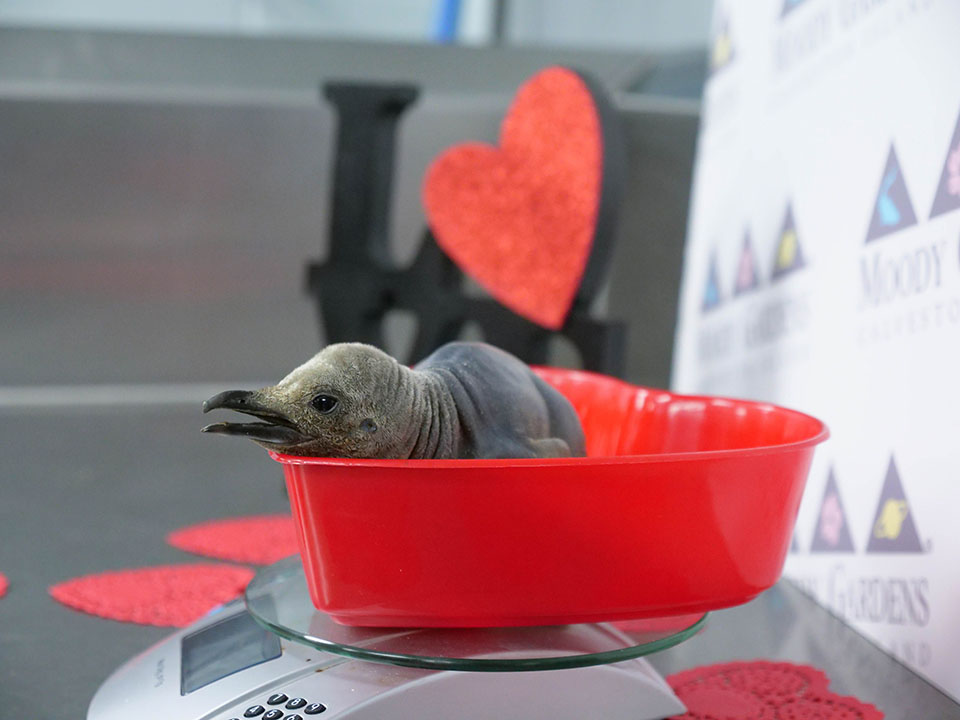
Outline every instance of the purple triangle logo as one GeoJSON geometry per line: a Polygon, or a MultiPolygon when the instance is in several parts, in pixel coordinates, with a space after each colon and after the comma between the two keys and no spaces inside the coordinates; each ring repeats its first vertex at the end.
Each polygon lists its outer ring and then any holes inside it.
{"type": "Polygon", "coordinates": [[[846,515],[839,493],[833,470],[829,472],[827,482],[820,508],[810,553],[837,552],[855,552],[852,542],[846,515]]]}
{"type": "Polygon", "coordinates": [[[918,553],[923,551],[909,504],[905,495],[894,459],[891,457],[875,515],[867,548],[867,553],[918,553]]]}
{"type": "Polygon", "coordinates": [[[805,262],[792,212],[792,207],[788,204],[781,230],[779,234],[771,279],[776,280],[805,267],[805,262]]]}
{"type": "Polygon", "coordinates": [[[729,18],[724,8],[718,8],[718,18],[715,23],[711,38],[709,65],[710,75],[715,74],[727,67],[734,60],[734,49],[730,29],[729,18]]]}
{"type": "Polygon", "coordinates": [[[781,12],[781,18],[786,16],[795,9],[801,5],[806,1],[804,0],[784,0],[781,12]]]}
{"type": "Polygon", "coordinates": [[[931,209],[930,218],[960,208],[960,116],[958,116],[956,127],[948,148],[936,195],[931,209]]]}
{"type": "Polygon", "coordinates": [[[903,174],[892,143],[873,207],[870,223],[865,241],[870,242],[916,224],[916,219],[903,174]]]}
{"type": "Polygon", "coordinates": [[[750,240],[749,233],[745,233],[743,247],[738,265],[736,279],[734,287],[734,294],[739,295],[748,292],[757,288],[759,284],[756,269],[754,254],[750,240]]]}
{"type": "Polygon", "coordinates": [[[716,256],[712,254],[701,308],[702,312],[707,312],[721,305],[722,299],[719,287],[716,263],[716,256]]]}

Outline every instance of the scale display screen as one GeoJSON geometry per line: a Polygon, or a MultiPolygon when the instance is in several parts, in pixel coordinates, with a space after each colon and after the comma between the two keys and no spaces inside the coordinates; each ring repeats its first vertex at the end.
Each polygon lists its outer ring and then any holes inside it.
{"type": "Polygon", "coordinates": [[[282,654],[278,637],[259,626],[245,610],[183,637],[181,648],[181,695],[185,695],[234,673],[276,658],[282,654]]]}

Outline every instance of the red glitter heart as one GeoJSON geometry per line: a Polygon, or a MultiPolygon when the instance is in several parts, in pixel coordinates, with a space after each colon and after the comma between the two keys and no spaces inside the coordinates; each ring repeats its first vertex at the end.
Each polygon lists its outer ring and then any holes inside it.
{"type": "Polygon", "coordinates": [[[220,564],[164,566],[109,572],[81,577],[58,584],[49,589],[51,596],[68,607],[105,618],[148,625],[185,627],[198,619],[215,607],[236,598],[254,576],[250,569],[220,564]]]}
{"type": "Polygon", "coordinates": [[[7,578],[0,572],[0,597],[3,597],[6,593],[8,589],[9,585],[7,578]]]}
{"type": "Polygon", "coordinates": [[[266,515],[215,520],[177,530],[167,535],[167,542],[174,547],[189,552],[226,561],[263,565],[269,564],[298,553],[296,531],[292,518],[288,515],[266,515]]]}
{"type": "Polygon", "coordinates": [[[582,78],[572,70],[556,67],[539,72],[519,89],[501,127],[499,148],[475,142],[456,146],[439,156],[428,169],[422,194],[428,221],[439,245],[464,271],[486,288],[497,300],[518,314],[551,329],[560,329],[573,302],[589,257],[597,222],[603,167],[603,140],[601,122],[593,96],[582,78]]]}

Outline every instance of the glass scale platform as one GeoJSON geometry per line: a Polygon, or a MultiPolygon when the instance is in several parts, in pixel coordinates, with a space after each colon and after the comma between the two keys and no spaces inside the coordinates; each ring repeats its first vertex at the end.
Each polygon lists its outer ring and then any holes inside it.
{"type": "Polygon", "coordinates": [[[707,614],[701,614],[642,620],[540,627],[445,629],[351,627],[340,625],[311,604],[299,556],[292,556],[260,571],[248,586],[244,598],[247,609],[259,624],[282,638],[329,653],[372,662],[414,668],[482,672],[507,672],[557,670],[605,665],[631,660],[675,646],[697,633],[705,624],[707,614]]]}

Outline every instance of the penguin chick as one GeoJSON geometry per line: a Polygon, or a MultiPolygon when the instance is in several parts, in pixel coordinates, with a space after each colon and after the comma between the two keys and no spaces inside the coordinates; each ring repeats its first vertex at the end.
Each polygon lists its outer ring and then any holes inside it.
{"type": "Polygon", "coordinates": [[[254,391],[232,390],[215,395],[203,404],[203,412],[221,408],[235,410],[260,419],[253,423],[217,423],[203,427],[202,432],[248,437],[265,448],[292,455],[355,458],[408,458],[412,459],[556,457],[585,454],[585,440],[578,416],[569,401],[511,354],[484,343],[455,342],[443,346],[411,369],[375,347],[357,343],[331,344],[275,385],[254,391]]]}

